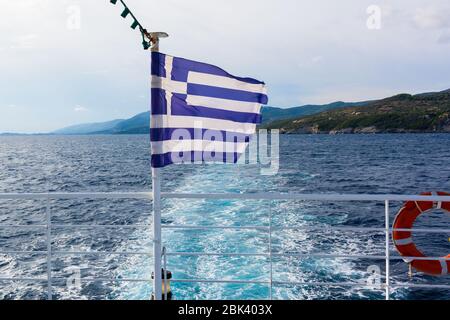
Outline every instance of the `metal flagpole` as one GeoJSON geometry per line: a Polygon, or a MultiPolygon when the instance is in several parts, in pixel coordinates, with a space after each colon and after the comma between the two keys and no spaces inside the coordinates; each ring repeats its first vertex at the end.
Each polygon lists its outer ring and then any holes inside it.
{"type": "MultiPolygon", "coordinates": [[[[153,206],[153,252],[154,262],[153,285],[154,294],[153,296],[155,300],[162,300],[162,281],[161,258],[162,260],[161,251],[161,189],[160,168],[152,168],[152,184],[153,206]]],[[[159,52],[159,39],[168,37],[168,34],[163,32],[147,32],[123,0],[110,0],[113,5],[116,5],[118,1],[123,5],[124,9],[121,15],[124,19],[130,14],[134,20],[131,26],[132,29],[139,27],[142,37],[142,43],[145,50],[149,49],[154,52],[159,52]]]]}
{"type": "MultiPolygon", "coordinates": [[[[161,250],[161,241],[162,243],[161,234],[161,175],[160,168],[152,168],[152,182],[153,204],[153,246],[154,268],[153,287],[155,300],[162,300],[162,287],[161,250]]],[[[167,33],[158,32],[149,34],[152,45],[150,49],[154,52],[159,52],[159,41],[160,37],[167,37],[167,33]]]]}
{"type": "Polygon", "coordinates": [[[153,246],[154,268],[153,286],[154,292],[154,300],[161,300],[162,296],[162,283],[161,260],[161,193],[160,168],[152,168],[152,181],[153,203],[153,246]]]}

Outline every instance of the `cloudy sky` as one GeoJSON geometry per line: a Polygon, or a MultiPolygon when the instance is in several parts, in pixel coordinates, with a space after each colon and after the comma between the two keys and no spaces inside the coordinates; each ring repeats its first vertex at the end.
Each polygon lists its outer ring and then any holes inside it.
{"type": "MultiPolygon", "coordinates": [[[[439,91],[450,87],[450,2],[446,0],[318,0],[314,1],[298,0],[126,0],[129,5],[148,29],[167,32],[172,36],[162,43],[162,52],[219,65],[235,75],[256,77],[268,84],[271,105],[286,107],[312,103],[327,103],[337,100],[354,101],[378,98],[404,92],[439,91]]],[[[0,0],[0,132],[44,132],[73,124],[125,118],[148,109],[149,89],[149,54],[141,49],[139,32],[130,29],[131,20],[120,18],[121,7],[111,5],[108,0],[0,0]]]]}

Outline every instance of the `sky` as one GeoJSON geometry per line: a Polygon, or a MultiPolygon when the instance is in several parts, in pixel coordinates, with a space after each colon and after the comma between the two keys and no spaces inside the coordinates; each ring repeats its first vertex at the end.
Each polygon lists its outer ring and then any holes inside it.
{"type": "MultiPolygon", "coordinates": [[[[404,92],[413,93],[444,90],[450,87],[450,2],[446,0],[242,0],[126,0],[129,6],[144,26],[153,31],[164,31],[170,34],[170,38],[162,40],[161,51],[173,55],[218,65],[234,75],[257,78],[266,82],[271,106],[289,107],[307,104],[322,104],[339,100],[356,101],[381,98],[404,92]]],[[[119,3],[115,6],[104,0],[0,0],[0,132],[22,132],[26,133],[47,132],[74,124],[126,118],[149,109],[149,52],[142,50],[140,33],[130,28],[132,18],[120,18],[122,8],[119,3]]]]}

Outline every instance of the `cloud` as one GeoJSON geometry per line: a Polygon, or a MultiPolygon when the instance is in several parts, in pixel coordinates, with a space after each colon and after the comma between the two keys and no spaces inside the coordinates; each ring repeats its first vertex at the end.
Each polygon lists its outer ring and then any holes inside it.
{"type": "Polygon", "coordinates": [[[319,55],[315,56],[311,57],[313,58],[307,59],[302,59],[301,62],[298,63],[299,68],[308,68],[313,67],[322,63],[324,59],[323,56],[319,55]]]}
{"type": "Polygon", "coordinates": [[[323,59],[323,57],[321,56],[316,56],[312,58],[312,63],[316,64],[321,62],[323,59]]]}
{"type": "Polygon", "coordinates": [[[445,10],[439,9],[435,7],[429,7],[425,8],[417,8],[413,17],[413,20],[416,26],[423,29],[431,28],[438,29],[449,27],[448,16],[449,13],[445,10]]]}
{"type": "Polygon", "coordinates": [[[109,73],[109,70],[107,69],[99,69],[101,70],[96,70],[82,71],[81,74],[84,75],[90,76],[97,75],[104,75],[109,73]]]}
{"type": "Polygon", "coordinates": [[[27,35],[22,35],[14,37],[12,40],[13,44],[11,46],[12,49],[32,49],[35,47],[38,36],[37,34],[25,34],[27,35]]]}
{"type": "Polygon", "coordinates": [[[447,17],[450,16],[450,7],[428,7],[424,8],[417,8],[413,17],[413,21],[416,27],[420,29],[427,30],[433,30],[436,32],[433,39],[437,39],[437,44],[446,44],[450,43],[450,22],[447,17]]]}
{"type": "Polygon", "coordinates": [[[76,105],[74,109],[75,112],[87,112],[88,110],[88,109],[82,106],[78,105],[76,105]]]}
{"type": "Polygon", "coordinates": [[[438,42],[442,44],[450,44],[450,30],[447,30],[447,31],[441,34],[438,39],[438,42]]]}

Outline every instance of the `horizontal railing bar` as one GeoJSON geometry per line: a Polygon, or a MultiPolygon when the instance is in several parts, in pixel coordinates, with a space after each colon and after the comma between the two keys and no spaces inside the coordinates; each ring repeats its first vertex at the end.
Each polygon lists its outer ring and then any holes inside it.
{"type": "Polygon", "coordinates": [[[379,232],[383,232],[387,231],[383,228],[371,227],[360,227],[330,226],[319,227],[299,226],[274,226],[273,225],[272,230],[318,230],[325,231],[329,230],[346,231],[358,231],[379,232]]]}
{"type": "Polygon", "coordinates": [[[57,255],[153,255],[152,252],[134,252],[126,251],[118,252],[98,251],[52,251],[52,254],[57,255]]]}
{"type": "Polygon", "coordinates": [[[62,199],[152,199],[152,192],[107,192],[77,193],[55,193],[51,192],[49,193],[0,193],[0,199],[5,199],[9,200],[22,199],[20,200],[26,199],[30,200],[49,199],[55,200],[62,199]]]}
{"type": "Polygon", "coordinates": [[[171,282],[176,282],[183,283],[181,282],[188,283],[225,283],[244,284],[270,284],[270,281],[244,280],[224,280],[194,279],[171,279],[171,282]]]}
{"type": "MultiPolygon", "coordinates": [[[[295,253],[272,253],[272,256],[285,257],[304,257],[327,258],[336,258],[380,260],[387,258],[383,255],[356,255],[334,254],[295,253]]],[[[203,252],[167,252],[167,256],[243,256],[266,257],[271,255],[267,253],[225,253],[203,252]]],[[[52,251],[53,254],[58,255],[148,255],[152,256],[152,252],[143,252],[125,251],[119,252],[97,251],[52,251]]],[[[419,260],[442,261],[450,261],[450,258],[442,257],[415,257],[391,256],[389,260],[419,260]]],[[[46,251],[0,251],[0,254],[46,254],[46,251]]]]}
{"type": "Polygon", "coordinates": [[[0,225],[0,228],[31,228],[33,229],[44,228],[48,227],[45,225],[0,225]]]}
{"type": "MultiPolygon", "coordinates": [[[[435,201],[450,202],[450,196],[432,196],[410,195],[382,194],[323,194],[277,193],[268,192],[266,193],[245,193],[241,194],[233,193],[161,193],[161,197],[169,199],[200,199],[231,200],[235,199],[260,200],[288,200],[311,201],[383,201],[387,200],[394,201],[435,201]]],[[[127,199],[131,198],[142,199],[152,199],[152,192],[117,192],[103,193],[99,192],[95,193],[63,193],[51,192],[49,193],[0,193],[0,199],[61,199],[112,198],[127,199]]]]}
{"type": "Polygon", "coordinates": [[[13,250],[9,251],[7,250],[5,251],[0,251],[0,254],[8,254],[6,255],[13,254],[47,254],[47,251],[25,251],[13,250]]]}
{"type": "Polygon", "coordinates": [[[52,228],[69,228],[96,229],[118,229],[123,228],[127,229],[144,228],[149,228],[152,226],[150,225],[82,225],[84,224],[79,225],[59,224],[51,224],[52,228]]]}
{"type": "MultiPolygon", "coordinates": [[[[349,255],[341,254],[343,255],[325,254],[321,254],[299,253],[272,253],[272,256],[289,257],[289,256],[298,257],[303,257],[326,258],[343,258],[358,259],[377,260],[381,259],[385,260],[387,256],[383,255],[349,255]]],[[[424,257],[394,256],[390,256],[388,260],[423,260],[442,261],[440,260],[450,261],[450,256],[449,258],[443,257],[424,257]]]]}
{"type": "MultiPolygon", "coordinates": [[[[373,290],[381,290],[385,288],[385,284],[381,283],[378,287],[374,285],[368,285],[367,283],[349,282],[305,282],[273,281],[273,282],[274,285],[307,285],[330,286],[343,286],[366,287],[373,290]]],[[[389,287],[414,287],[421,288],[450,289],[450,285],[444,285],[422,284],[389,284],[389,287]]]]}
{"type": "MultiPolygon", "coordinates": [[[[52,251],[52,254],[59,255],[114,255],[152,255],[152,253],[150,252],[131,252],[127,251],[121,252],[96,251],[95,251],[52,251]]],[[[20,251],[14,250],[12,251],[0,251],[0,254],[7,254],[5,255],[12,254],[47,254],[47,251],[20,251]]]]}
{"type": "MultiPolygon", "coordinates": [[[[303,253],[272,253],[272,256],[285,257],[305,257],[328,258],[340,258],[363,259],[371,259],[375,260],[386,259],[386,255],[356,255],[334,254],[325,254],[303,253]]],[[[264,257],[268,257],[271,255],[268,253],[225,253],[203,252],[166,252],[166,256],[247,256],[264,257]]],[[[450,256],[449,258],[443,257],[411,257],[395,256],[391,256],[389,260],[402,260],[406,259],[417,260],[433,260],[439,261],[443,260],[450,261],[450,256]]]]}
{"type": "MultiPolygon", "coordinates": [[[[387,231],[383,228],[367,227],[345,227],[333,226],[317,227],[295,226],[272,226],[272,231],[279,230],[328,230],[351,231],[362,231],[383,232],[387,231]]],[[[99,229],[103,228],[108,229],[118,229],[123,228],[127,229],[144,228],[150,228],[152,225],[88,225],[52,224],[52,228],[66,228],[99,229]]],[[[255,229],[268,230],[269,226],[202,226],[180,225],[163,225],[162,228],[167,229],[194,229],[198,230],[203,229],[255,229]]],[[[450,233],[450,229],[413,228],[389,228],[390,232],[396,231],[424,233],[450,233]]],[[[0,228],[46,228],[46,225],[0,225],[0,228]]]]}
{"type": "Polygon", "coordinates": [[[279,200],[322,201],[383,201],[387,200],[396,201],[435,201],[450,202],[450,196],[432,196],[410,195],[380,194],[310,194],[288,193],[284,194],[280,193],[273,193],[269,192],[265,193],[244,193],[242,194],[232,193],[166,193],[162,192],[161,197],[169,199],[203,199],[226,200],[240,199],[257,200],[279,200]]]}
{"type": "Polygon", "coordinates": [[[41,282],[46,282],[49,280],[46,278],[24,278],[19,277],[15,278],[0,278],[0,282],[7,281],[31,281],[41,282]]]}
{"type": "Polygon", "coordinates": [[[252,256],[259,257],[257,256],[264,257],[268,257],[269,255],[270,254],[264,253],[213,253],[207,252],[203,253],[199,252],[166,252],[167,257],[168,256],[252,256]]]}
{"type": "MultiPolygon", "coordinates": [[[[85,282],[93,282],[97,281],[104,282],[151,282],[152,280],[153,279],[136,278],[138,279],[120,278],[79,278],[81,279],[76,279],[85,282]]],[[[0,278],[0,282],[3,281],[37,281],[41,282],[47,281],[47,278],[24,278],[18,277],[16,278],[0,278]]],[[[52,280],[59,281],[67,281],[67,278],[59,277],[52,277],[52,280]]]]}
{"type": "MultiPolygon", "coordinates": [[[[244,229],[256,229],[267,230],[270,228],[267,226],[200,226],[178,225],[163,225],[162,228],[167,229],[195,229],[199,230],[203,229],[207,230],[208,229],[237,229],[235,230],[244,229]]],[[[296,230],[294,229],[303,230],[316,230],[314,229],[320,230],[333,229],[337,230],[360,231],[370,231],[385,232],[385,228],[366,228],[360,227],[362,228],[354,227],[328,227],[324,228],[308,227],[282,227],[272,226],[272,231],[279,230],[296,230]]]]}
{"type": "MultiPolygon", "coordinates": [[[[152,226],[150,225],[82,225],[84,224],[79,225],[59,224],[51,224],[52,228],[78,228],[83,229],[87,228],[88,229],[93,228],[91,229],[100,228],[111,229],[118,228],[116,229],[124,228],[128,228],[132,229],[139,228],[148,228],[152,226]]],[[[37,228],[35,229],[41,228],[45,228],[48,226],[44,225],[0,225],[0,228],[37,228]]]]}
{"type": "MultiPolygon", "coordinates": [[[[382,232],[386,232],[386,228],[366,227],[348,227],[342,226],[344,227],[334,226],[326,226],[322,228],[321,227],[293,226],[285,227],[281,226],[279,227],[275,226],[271,228],[274,230],[291,230],[289,229],[296,230],[321,230],[325,231],[328,230],[351,231],[365,231],[382,232]]],[[[442,229],[420,228],[413,228],[405,229],[393,228],[388,229],[390,232],[397,231],[415,232],[420,233],[450,233],[450,229],[442,229]]]]}
{"type": "MultiPolygon", "coordinates": [[[[377,259],[375,260],[381,259],[385,259],[385,256],[377,256],[355,255],[342,255],[320,254],[296,253],[272,253],[272,256],[285,257],[289,257],[293,256],[298,257],[308,257],[331,258],[356,258],[377,259]]],[[[169,256],[247,256],[264,257],[268,257],[271,255],[268,253],[225,253],[203,252],[167,252],[166,254],[169,256]]]]}
{"type": "Polygon", "coordinates": [[[275,285],[302,285],[323,286],[344,286],[363,287],[367,287],[373,290],[383,290],[385,284],[381,284],[377,286],[375,285],[368,285],[367,283],[353,282],[321,282],[311,281],[301,282],[291,281],[293,282],[287,281],[273,281],[274,286],[275,285]]]}
{"type": "MultiPolygon", "coordinates": [[[[132,279],[134,278],[80,278],[79,280],[82,282],[97,282],[95,281],[104,282],[147,282],[151,283],[153,281],[152,279],[140,278],[132,279]]],[[[52,277],[52,280],[59,281],[63,281],[67,280],[67,278],[59,277],[52,277]]]]}
{"type": "Polygon", "coordinates": [[[202,229],[257,229],[268,230],[269,228],[270,227],[262,226],[198,226],[178,225],[162,225],[162,228],[167,229],[197,229],[195,230],[202,229]]]}
{"type": "MultiPolygon", "coordinates": [[[[351,231],[365,231],[382,232],[386,232],[386,228],[366,227],[343,227],[335,226],[317,227],[295,226],[272,226],[272,231],[279,230],[328,230],[351,231]]],[[[267,230],[270,228],[267,226],[202,226],[180,225],[162,225],[162,228],[167,229],[230,229],[258,229],[267,230]]],[[[427,229],[421,228],[399,229],[398,228],[392,229],[391,227],[390,232],[395,231],[420,232],[418,233],[450,233],[450,229],[427,229]]]]}
{"type": "Polygon", "coordinates": [[[412,284],[403,283],[399,284],[390,284],[390,287],[395,287],[402,288],[406,287],[419,288],[427,288],[446,289],[450,289],[450,285],[438,285],[420,284],[412,284]]]}

